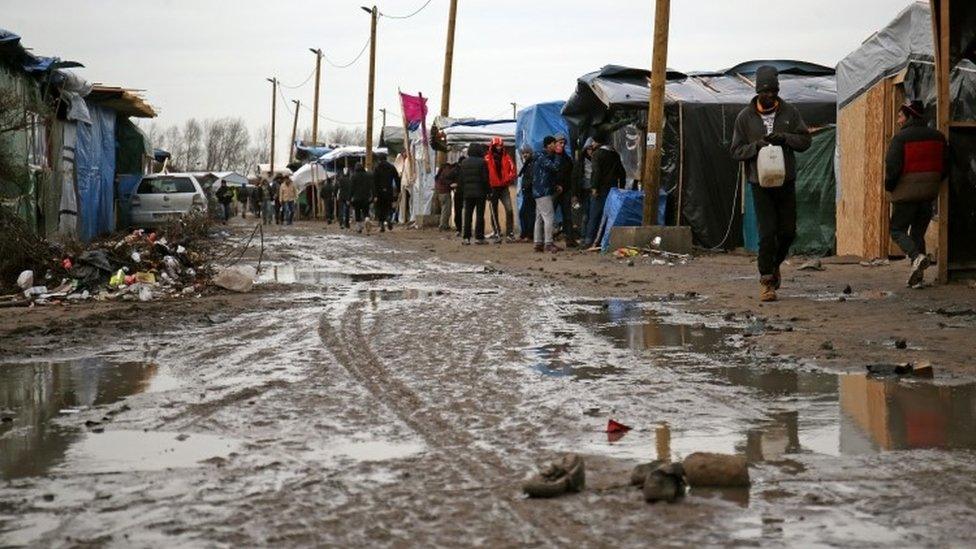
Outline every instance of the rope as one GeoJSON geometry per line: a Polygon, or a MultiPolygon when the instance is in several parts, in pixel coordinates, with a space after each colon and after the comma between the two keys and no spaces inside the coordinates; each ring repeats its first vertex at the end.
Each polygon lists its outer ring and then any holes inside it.
{"type": "Polygon", "coordinates": [[[730,236],[734,221],[735,215],[738,205],[739,190],[743,183],[741,182],[742,176],[742,163],[740,162],[739,176],[736,184],[734,198],[732,202],[732,208],[731,217],[730,217],[727,230],[721,242],[717,245],[708,249],[708,251],[716,251],[722,248],[730,236]]]}
{"type": "Polygon", "coordinates": [[[399,16],[389,15],[380,11],[379,15],[392,19],[407,19],[414,16],[418,14],[426,8],[431,2],[431,0],[427,0],[420,8],[411,13],[407,15],[399,16]]]}
{"type": "MultiPolygon", "coordinates": [[[[254,237],[260,231],[260,252],[256,271],[261,272],[261,264],[263,260],[264,248],[263,221],[259,221],[245,243],[243,248],[237,258],[225,266],[225,268],[236,265],[243,257],[249,248],[254,237]]],[[[230,256],[235,250],[231,249],[231,253],[226,254],[223,258],[230,256]]]]}

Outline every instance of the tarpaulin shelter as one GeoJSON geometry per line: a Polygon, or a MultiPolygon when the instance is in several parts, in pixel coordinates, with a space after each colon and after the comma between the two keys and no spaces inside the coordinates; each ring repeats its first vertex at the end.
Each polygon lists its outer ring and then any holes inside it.
{"type": "Polygon", "coordinates": [[[295,156],[297,160],[302,162],[315,160],[332,151],[334,147],[323,146],[307,144],[300,140],[295,142],[295,156]]]}
{"type": "Polygon", "coordinates": [[[526,145],[530,145],[535,152],[541,151],[543,139],[548,135],[564,134],[569,137],[570,131],[569,123],[563,118],[561,113],[566,101],[552,101],[533,105],[518,111],[516,120],[515,137],[515,146],[519,151],[526,145]]]}
{"type": "MultiPolygon", "coordinates": [[[[889,236],[890,205],[884,190],[884,157],[892,136],[897,132],[897,111],[905,100],[922,100],[930,124],[935,125],[937,98],[933,23],[928,2],[915,2],[904,9],[887,25],[875,33],[838,64],[838,151],[839,161],[837,223],[837,253],[873,258],[903,254],[889,236]]],[[[947,207],[958,212],[956,229],[946,243],[959,256],[947,258],[950,263],[976,265],[976,195],[973,189],[976,176],[971,160],[976,154],[976,137],[971,129],[963,128],[950,136],[954,159],[966,159],[955,164],[947,207]]],[[[958,55],[947,72],[951,118],[976,123],[976,67],[974,63],[973,44],[969,42],[969,55],[958,55]]],[[[942,217],[940,211],[928,233],[929,251],[942,254],[943,250],[937,250],[942,217]]],[[[972,40],[972,24],[966,27],[965,8],[972,3],[959,3],[961,28],[968,28],[969,38],[960,37],[960,43],[972,40]]],[[[964,53],[968,46],[961,44],[957,50],[964,53]]],[[[974,8],[970,12],[968,22],[973,23],[974,8]]]]}
{"type": "Polygon", "coordinates": [[[448,147],[453,150],[457,150],[465,148],[471,144],[476,143],[488,145],[493,137],[501,137],[507,147],[515,147],[516,121],[512,120],[502,121],[480,121],[460,122],[442,129],[448,147]]]}
{"type": "MultiPolygon", "coordinates": [[[[836,116],[836,89],[833,69],[807,62],[786,60],[757,60],[743,63],[722,71],[686,73],[668,70],[665,94],[665,126],[663,138],[662,187],[668,194],[668,223],[690,225],[697,244],[710,248],[732,248],[742,245],[742,196],[739,166],[729,151],[736,117],[755,95],[753,78],[760,65],[773,65],[780,70],[780,96],[798,108],[808,126],[819,127],[834,123],[836,116]]],[[[598,131],[612,131],[614,146],[621,156],[630,179],[639,179],[643,152],[649,89],[649,71],[610,65],[579,78],[576,90],[563,108],[562,115],[579,130],[581,139],[598,131]]]]}
{"type": "MultiPolygon", "coordinates": [[[[612,227],[641,226],[643,219],[643,191],[627,190],[612,188],[608,194],[600,227],[601,232],[597,235],[602,251],[608,251],[612,227]]],[[[663,221],[664,202],[662,200],[659,204],[659,211],[658,222],[663,221]]]]}

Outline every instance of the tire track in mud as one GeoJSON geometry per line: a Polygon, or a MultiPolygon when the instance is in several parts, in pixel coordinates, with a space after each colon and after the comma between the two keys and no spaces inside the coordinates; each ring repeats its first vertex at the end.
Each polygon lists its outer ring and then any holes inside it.
{"type": "MultiPolygon", "coordinates": [[[[319,328],[322,341],[340,364],[373,395],[376,399],[423,439],[430,448],[460,464],[449,467],[457,478],[479,485],[478,478],[510,477],[512,473],[503,466],[498,456],[489,452],[476,452],[476,440],[443,417],[435,408],[434,404],[426,402],[386,367],[372,349],[363,330],[362,303],[354,302],[340,315],[338,328],[333,328],[328,315],[323,315],[319,328]]],[[[511,517],[528,528],[535,542],[550,545],[574,544],[597,545],[602,543],[580,527],[576,520],[557,507],[548,505],[532,508],[502,499],[498,502],[511,517]]],[[[483,355],[485,346],[482,342],[474,354],[483,355]]]]}

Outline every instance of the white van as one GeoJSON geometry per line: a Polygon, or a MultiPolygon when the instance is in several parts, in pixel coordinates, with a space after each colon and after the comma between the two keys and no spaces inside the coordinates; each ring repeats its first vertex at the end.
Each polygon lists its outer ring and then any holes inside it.
{"type": "Polygon", "coordinates": [[[169,174],[154,174],[143,177],[131,199],[131,225],[138,227],[152,227],[162,225],[192,211],[207,212],[207,199],[202,187],[192,174],[184,173],[171,173],[169,174]]]}

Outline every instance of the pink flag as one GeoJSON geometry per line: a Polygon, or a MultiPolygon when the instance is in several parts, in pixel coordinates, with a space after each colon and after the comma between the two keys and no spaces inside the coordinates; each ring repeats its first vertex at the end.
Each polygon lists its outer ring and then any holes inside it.
{"type": "Polygon", "coordinates": [[[415,131],[424,124],[428,112],[426,104],[427,98],[405,94],[401,92],[400,95],[404,118],[410,131],[415,131]]]}

